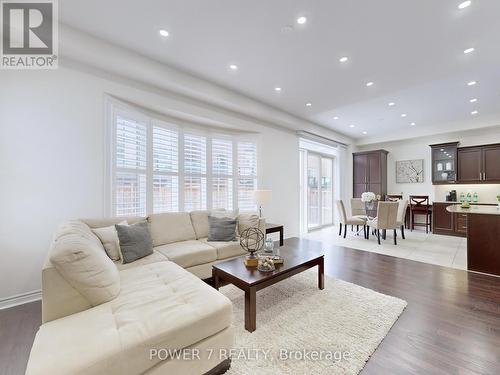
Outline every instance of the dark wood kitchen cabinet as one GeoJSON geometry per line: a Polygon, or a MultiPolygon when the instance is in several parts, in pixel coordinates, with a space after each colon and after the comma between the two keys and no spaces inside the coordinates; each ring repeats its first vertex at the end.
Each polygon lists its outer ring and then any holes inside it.
{"type": "Polygon", "coordinates": [[[469,183],[500,183],[500,144],[495,144],[491,145],[478,146],[458,148],[458,182],[466,184],[469,183]]]}
{"type": "Polygon", "coordinates": [[[436,185],[439,184],[453,184],[457,183],[457,151],[459,142],[451,142],[449,143],[435,144],[431,145],[431,173],[432,183],[436,185]]]}
{"type": "Polygon", "coordinates": [[[482,181],[482,147],[472,147],[470,148],[463,148],[458,150],[458,174],[460,183],[474,183],[482,181]]]}
{"type": "Polygon", "coordinates": [[[387,192],[387,156],[388,152],[385,150],[375,150],[372,151],[353,153],[353,195],[355,198],[359,198],[363,192],[369,191],[382,196],[383,197],[387,192]]]}
{"type": "Polygon", "coordinates": [[[466,237],[467,227],[467,215],[463,214],[451,213],[446,210],[446,206],[447,207],[454,204],[453,202],[433,202],[433,217],[432,221],[433,225],[433,230],[431,231],[435,234],[448,235],[455,236],[466,237]]]}
{"type": "Polygon", "coordinates": [[[483,182],[489,183],[496,182],[496,183],[500,182],[500,145],[494,145],[490,146],[483,146],[483,182]]]}

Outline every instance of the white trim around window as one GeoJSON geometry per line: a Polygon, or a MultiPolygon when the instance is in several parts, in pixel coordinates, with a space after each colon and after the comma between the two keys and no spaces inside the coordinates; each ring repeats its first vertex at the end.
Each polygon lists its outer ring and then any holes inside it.
{"type": "Polygon", "coordinates": [[[142,216],[154,213],[218,208],[237,209],[244,211],[251,211],[256,209],[251,192],[257,188],[258,174],[258,135],[234,132],[194,125],[178,124],[176,120],[164,118],[144,111],[110,97],[106,97],[105,106],[105,214],[109,216],[142,216]]]}

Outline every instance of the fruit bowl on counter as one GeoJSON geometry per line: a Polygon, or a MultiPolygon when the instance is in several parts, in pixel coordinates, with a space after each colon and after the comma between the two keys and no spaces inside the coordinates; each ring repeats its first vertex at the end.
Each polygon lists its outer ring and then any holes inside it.
{"type": "Polygon", "coordinates": [[[470,208],[470,203],[467,201],[463,201],[460,206],[465,209],[470,208]]]}

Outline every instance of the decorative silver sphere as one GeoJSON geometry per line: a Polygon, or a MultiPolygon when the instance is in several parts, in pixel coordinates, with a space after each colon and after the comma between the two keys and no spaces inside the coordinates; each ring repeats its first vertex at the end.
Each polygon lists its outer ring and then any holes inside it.
{"type": "Polygon", "coordinates": [[[264,240],[265,236],[261,230],[257,228],[253,227],[246,229],[241,233],[240,238],[240,244],[243,249],[250,253],[250,257],[254,257],[254,253],[262,249],[264,245],[264,240]]]}

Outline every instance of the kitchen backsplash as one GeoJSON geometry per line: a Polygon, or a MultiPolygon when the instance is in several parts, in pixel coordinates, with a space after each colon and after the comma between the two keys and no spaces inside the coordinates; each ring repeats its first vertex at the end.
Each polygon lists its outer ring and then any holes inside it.
{"type": "Polygon", "coordinates": [[[447,193],[451,190],[457,190],[457,199],[460,195],[463,191],[464,194],[477,192],[479,198],[479,202],[490,203],[496,203],[496,196],[500,194],[500,184],[477,184],[465,185],[459,184],[461,185],[434,185],[435,190],[434,199],[436,201],[445,201],[447,193]]]}

